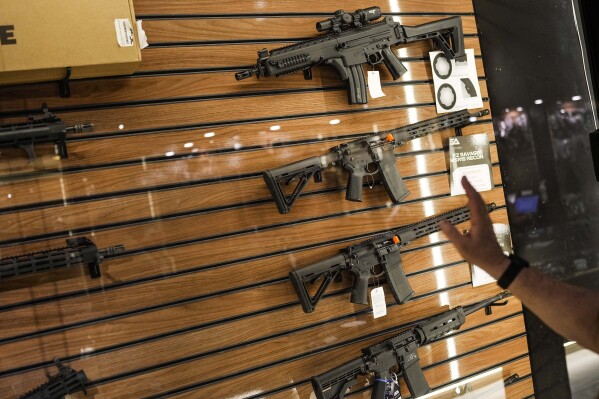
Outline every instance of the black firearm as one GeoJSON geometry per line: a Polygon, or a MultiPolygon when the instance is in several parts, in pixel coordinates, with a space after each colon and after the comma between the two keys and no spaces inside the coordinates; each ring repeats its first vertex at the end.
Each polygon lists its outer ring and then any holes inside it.
{"type": "Polygon", "coordinates": [[[91,278],[96,278],[101,277],[100,264],[103,259],[124,251],[124,245],[118,245],[99,250],[95,244],[86,237],[66,239],[67,246],[59,248],[27,254],[14,256],[0,259],[0,280],[16,276],[61,268],[69,267],[80,264],[87,264],[91,278]]]}
{"type": "MultiPolygon", "coordinates": [[[[392,381],[391,369],[397,367],[397,374],[403,376],[412,397],[417,397],[430,392],[430,388],[425,378],[420,365],[417,351],[419,347],[439,338],[452,331],[460,328],[464,323],[467,315],[484,308],[489,308],[498,301],[510,295],[507,290],[493,297],[465,307],[460,306],[432,317],[397,335],[363,350],[363,355],[356,359],[317,376],[312,377],[311,381],[317,399],[343,399],[347,390],[357,383],[357,376],[373,373],[375,377],[371,399],[384,399],[386,386],[392,381]]],[[[506,301],[500,305],[508,304],[506,301]]]]}
{"type": "Polygon", "coordinates": [[[490,114],[488,110],[484,110],[471,114],[466,110],[440,115],[440,116],[402,127],[370,135],[332,148],[326,155],[313,157],[263,172],[263,178],[274,200],[280,214],[288,213],[310,179],[314,178],[315,182],[322,182],[322,171],[328,167],[335,166],[344,167],[349,173],[345,199],[352,201],[362,201],[363,178],[367,176],[374,179],[374,175],[378,174],[390,198],[394,204],[401,202],[409,193],[396,166],[394,149],[408,141],[421,137],[442,129],[462,127],[474,122],[479,117],[490,114]],[[296,185],[284,190],[284,186],[290,186],[293,182],[296,185]]]}
{"type": "Polygon", "coordinates": [[[93,130],[93,124],[89,123],[77,124],[70,126],[65,126],[62,120],[49,111],[45,102],[42,107],[42,115],[38,116],[29,115],[27,122],[15,124],[0,125],[0,147],[22,147],[27,153],[30,160],[35,159],[34,145],[41,143],[54,143],[60,158],[67,158],[66,133],[75,133],[88,132],[93,130]]]}
{"type": "MultiPolygon", "coordinates": [[[[305,267],[291,271],[289,277],[298,296],[301,305],[305,313],[311,313],[332,281],[337,279],[343,271],[351,272],[354,276],[350,302],[357,304],[368,304],[367,296],[368,284],[370,277],[385,277],[388,285],[397,303],[402,304],[408,301],[414,293],[406,277],[402,267],[400,248],[414,240],[431,234],[440,231],[439,221],[446,220],[455,225],[470,219],[470,211],[466,206],[429,218],[414,224],[401,227],[379,234],[370,239],[358,244],[343,249],[340,254],[305,267]],[[313,283],[321,277],[322,281],[314,295],[310,295],[307,283],[313,283]]],[[[491,203],[487,205],[488,212],[492,212],[496,207],[495,203],[491,203]]]]}
{"type": "Polygon", "coordinates": [[[49,378],[47,382],[27,393],[19,397],[19,399],[63,399],[66,395],[82,391],[87,394],[85,387],[88,381],[88,379],[84,371],[81,370],[77,372],[71,368],[62,364],[57,358],[54,362],[59,372],[55,375],[49,378]]]}
{"type": "Polygon", "coordinates": [[[325,35],[270,51],[265,48],[259,51],[256,67],[235,74],[237,80],[247,79],[253,75],[259,77],[279,76],[302,70],[307,81],[312,78],[311,68],[322,64],[334,67],[342,80],[348,83],[348,99],[350,104],[364,104],[368,102],[362,64],[368,63],[374,65],[383,62],[395,80],[408,71],[391,50],[392,46],[431,39],[449,60],[466,61],[463,37],[461,18],[457,16],[415,26],[405,26],[393,21],[393,17],[389,16],[378,22],[370,22],[381,18],[380,7],[374,6],[350,13],[340,10],[336,11],[333,18],[316,23],[316,29],[320,32],[330,32],[325,35]]]}

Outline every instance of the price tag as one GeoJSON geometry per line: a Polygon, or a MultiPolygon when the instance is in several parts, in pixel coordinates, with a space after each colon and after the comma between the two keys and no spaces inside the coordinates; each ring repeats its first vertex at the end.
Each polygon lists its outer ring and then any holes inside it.
{"type": "Polygon", "coordinates": [[[373,314],[374,318],[385,316],[387,314],[385,298],[384,290],[382,286],[372,289],[371,294],[371,301],[373,310],[373,314]]]}
{"type": "Polygon", "coordinates": [[[380,79],[379,71],[368,71],[368,82],[369,92],[372,99],[379,98],[385,96],[382,90],[380,79]]]}

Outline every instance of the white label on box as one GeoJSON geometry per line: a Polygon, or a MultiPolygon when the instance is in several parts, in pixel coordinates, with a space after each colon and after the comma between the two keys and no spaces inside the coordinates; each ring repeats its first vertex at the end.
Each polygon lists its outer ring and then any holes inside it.
{"type": "Polygon", "coordinates": [[[134,32],[133,28],[129,19],[114,19],[117,41],[120,47],[130,47],[134,46],[134,32]]]}
{"type": "Polygon", "coordinates": [[[368,82],[369,92],[372,99],[379,98],[385,96],[382,90],[380,79],[379,71],[368,71],[368,82]]]}
{"type": "Polygon", "coordinates": [[[385,316],[387,314],[385,297],[384,290],[382,286],[372,289],[371,294],[371,301],[373,310],[373,314],[374,318],[385,316]]]}
{"type": "Polygon", "coordinates": [[[140,49],[143,49],[149,46],[147,39],[147,36],[145,32],[142,27],[142,20],[137,20],[136,22],[138,34],[138,39],[140,47],[140,49]]]}

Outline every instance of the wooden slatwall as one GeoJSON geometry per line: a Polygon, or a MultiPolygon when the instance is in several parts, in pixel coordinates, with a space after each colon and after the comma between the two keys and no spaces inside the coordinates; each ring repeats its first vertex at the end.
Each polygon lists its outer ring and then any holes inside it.
{"type": "MultiPolygon", "coordinates": [[[[102,263],[102,278],[91,280],[83,267],[0,283],[0,398],[12,398],[43,382],[54,357],[88,373],[94,398],[311,398],[310,377],[358,356],[361,348],[389,337],[416,320],[493,295],[500,291],[494,284],[472,289],[468,266],[444,238],[436,235],[415,241],[402,252],[403,266],[417,295],[407,305],[396,305],[388,295],[388,316],[374,320],[369,307],[349,303],[348,280],[334,284],[313,314],[303,314],[287,276],[289,271],[326,257],[379,231],[411,223],[465,205],[465,196],[449,197],[446,146],[453,131],[440,132],[397,148],[397,164],[411,193],[402,205],[389,207],[384,188],[365,189],[363,203],[344,201],[346,174],[328,170],[321,184],[312,183],[287,215],[279,215],[261,178],[261,171],[324,153],[330,147],[358,136],[434,117],[432,77],[426,56],[431,43],[419,42],[395,50],[410,72],[394,83],[387,71],[381,71],[385,96],[366,105],[348,105],[345,90],[332,70],[316,68],[312,82],[297,74],[275,79],[234,81],[234,73],[256,62],[256,52],[263,47],[274,48],[315,35],[314,23],[341,7],[349,11],[374,5],[356,1],[279,1],[135,0],[150,42],[136,76],[73,81],[71,98],[60,98],[53,83],[0,88],[0,108],[5,122],[19,120],[45,102],[67,123],[94,122],[95,132],[68,137],[69,158],[60,162],[51,157],[52,146],[37,146],[38,160],[30,165],[21,151],[2,149],[0,161],[0,256],[63,246],[68,236],[89,236],[100,248],[123,243],[128,252],[102,263]]],[[[512,297],[508,306],[496,308],[491,317],[479,312],[469,317],[460,332],[418,350],[430,386],[440,387],[455,379],[503,366],[504,379],[517,372],[523,378],[506,388],[509,399],[532,396],[529,360],[520,302],[512,297]]],[[[471,1],[398,0],[392,9],[386,2],[379,3],[385,13],[395,12],[406,25],[418,24],[453,15],[462,15],[467,48],[474,48],[483,97],[487,91],[471,1]]],[[[483,196],[501,206],[492,216],[495,222],[508,223],[495,144],[491,147],[495,188],[483,196]]],[[[486,133],[494,140],[490,118],[462,130],[464,134],[486,133]]],[[[358,398],[371,396],[365,380],[360,380],[358,398]]]]}

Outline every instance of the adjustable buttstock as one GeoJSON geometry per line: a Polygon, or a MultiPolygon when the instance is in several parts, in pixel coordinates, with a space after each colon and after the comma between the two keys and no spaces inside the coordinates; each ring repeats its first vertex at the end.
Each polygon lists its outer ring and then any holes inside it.
{"type": "Polygon", "coordinates": [[[298,297],[304,313],[310,313],[314,311],[315,307],[330,284],[345,265],[346,261],[344,255],[339,254],[332,257],[297,270],[293,270],[289,273],[289,277],[298,297]],[[312,282],[321,277],[323,279],[315,294],[310,295],[305,283],[312,282]]]}
{"type": "Polygon", "coordinates": [[[357,383],[357,376],[365,371],[365,360],[361,357],[344,364],[332,370],[311,378],[311,382],[317,399],[335,399],[344,398],[346,391],[357,383]]]}
{"type": "Polygon", "coordinates": [[[396,166],[394,153],[392,149],[385,151],[381,161],[376,165],[380,168],[381,178],[385,188],[390,198],[395,205],[400,202],[410,194],[396,166]]]}
{"type": "Polygon", "coordinates": [[[452,17],[415,26],[403,26],[406,37],[408,43],[416,40],[433,39],[435,43],[448,59],[455,59],[459,61],[466,61],[466,56],[464,46],[464,42],[461,18],[457,16],[452,17]],[[451,43],[448,43],[444,38],[449,34],[451,37],[451,43]]]}
{"type": "Polygon", "coordinates": [[[289,212],[291,207],[311,177],[314,176],[316,181],[320,181],[320,173],[322,169],[320,157],[313,157],[274,169],[263,172],[263,178],[271,194],[280,214],[284,214],[289,212]],[[289,185],[294,179],[298,180],[297,184],[290,194],[286,194],[283,190],[281,184],[289,185]]]}
{"type": "Polygon", "coordinates": [[[401,265],[400,252],[398,251],[393,254],[393,257],[388,257],[388,262],[383,267],[386,277],[388,285],[395,299],[398,304],[403,304],[413,297],[414,293],[406,277],[401,265]]]}
{"type": "Polygon", "coordinates": [[[407,70],[397,57],[392,52],[388,46],[382,50],[383,60],[385,65],[391,74],[394,80],[396,80],[408,71],[407,70]]]}

